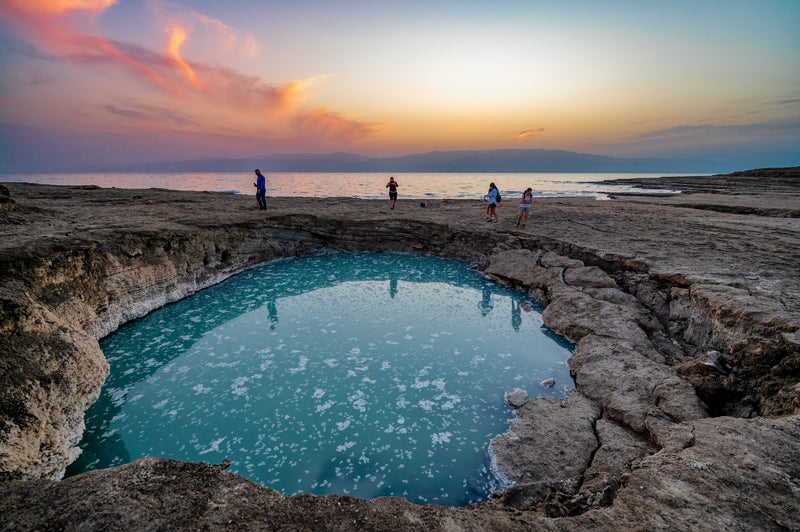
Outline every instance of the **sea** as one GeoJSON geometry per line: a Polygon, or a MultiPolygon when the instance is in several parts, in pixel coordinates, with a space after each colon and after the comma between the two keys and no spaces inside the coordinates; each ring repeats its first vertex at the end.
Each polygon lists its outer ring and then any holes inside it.
{"type": "MultiPolygon", "coordinates": [[[[278,173],[266,173],[267,195],[273,197],[350,197],[364,199],[381,199],[387,196],[386,184],[391,176],[399,183],[398,191],[400,199],[481,199],[487,192],[490,183],[494,183],[503,196],[516,197],[528,187],[532,187],[534,197],[587,197],[600,200],[608,199],[609,194],[643,191],[633,186],[604,184],[606,180],[660,177],[665,174],[620,173],[367,173],[282,172],[278,173]]],[[[59,185],[95,185],[106,188],[147,189],[152,188],[246,194],[254,194],[255,174],[246,172],[186,172],[182,173],[60,173],[0,174],[0,182],[22,182],[59,185]]],[[[676,191],[648,189],[648,193],[668,193],[676,191]]],[[[669,174],[674,176],[703,174],[669,174]]]]}

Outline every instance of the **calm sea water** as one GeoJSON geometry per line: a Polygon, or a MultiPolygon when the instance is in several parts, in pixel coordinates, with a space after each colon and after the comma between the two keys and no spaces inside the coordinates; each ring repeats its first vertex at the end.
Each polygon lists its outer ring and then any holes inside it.
{"type": "MultiPolygon", "coordinates": [[[[383,198],[387,196],[386,184],[391,174],[399,182],[399,197],[418,199],[437,198],[480,199],[487,191],[490,182],[494,182],[502,194],[517,195],[530,186],[537,197],[562,196],[581,196],[607,199],[606,192],[628,192],[640,190],[629,186],[600,184],[602,180],[649,177],[659,177],[661,174],[608,174],[574,173],[569,174],[519,173],[496,174],[438,173],[267,173],[267,196],[319,197],[355,197],[365,199],[383,198]]],[[[24,181],[33,183],[71,185],[96,185],[104,187],[135,188],[162,188],[178,190],[212,191],[254,194],[254,173],[67,173],[63,174],[0,174],[0,182],[24,181]]]]}
{"type": "Polygon", "coordinates": [[[87,413],[83,452],[68,474],[126,463],[147,455],[215,464],[230,459],[230,470],[284,493],[344,494],[361,497],[402,496],[413,502],[460,506],[484,500],[503,483],[493,472],[487,447],[491,438],[506,431],[513,412],[503,397],[518,387],[532,395],[562,396],[574,386],[566,362],[572,347],[543,326],[539,309],[525,294],[488,282],[464,263],[425,256],[360,253],[281,260],[250,270],[125,326],[100,342],[112,368],[99,400],[87,413]],[[542,379],[555,378],[555,388],[542,386],[542,379]]]}

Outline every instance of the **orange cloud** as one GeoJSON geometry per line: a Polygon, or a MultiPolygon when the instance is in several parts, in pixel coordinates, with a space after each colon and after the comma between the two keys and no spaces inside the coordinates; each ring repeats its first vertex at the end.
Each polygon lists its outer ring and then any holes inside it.
{"type": "Polygon", "coordinates": [[[523,139],[527,138],[541,134],[545,132],[545,128],[538,128],[536,129],[529,129],[513,135],[511,135],[511,138],[516,139],[523,139]]]}
{"type": "MultiPolygon", "coordinates": [[[[182,99],[198,96],[207,98],[214,104],[223,104],[245,113],[282,112],[292,109],[303,100],[302,91],[312,80],[295,81],[282,86],[270,86],[259,79],[224,69],[192,64],[183,57],[181,51],[190,36],[191,28],[175,23],[166,29],[169,37],[165,55],[149,51],[134,45],[120,43],[101,37],[83,34],[71,25],[70,16],[80,10],[98,13],[112,5],[115,0],[0,0],[0,21],[7,21],[11,30],[43,50],[68,62],[99,65],[103,64],[123,68],[146,82],[182,99]]],[[[195,14],[198,18],[222,31],[225,26],[195,14]]]]}
{"type": "MultiPolygon", "coordinates": [[[[231,108],[252,124],[262,117],[276,120],[272,125],[293,127],[299,138],[329,139],[339,142],[350,142],[376,134],[389,123],[365,123],[353,120],[326,109],[318,109],[308,112],[298,110],[305,100],[305,92],[319,77],[313,77],[277,85],[268,84],[258,77],[245,75],[227,68],[192,62],[183,55],[196,23],[206,24],[222,37],[233,35],[224,24],[191,11],[183,12],[181,7],[153,0],[147,2],[162,10],[160,20],[166,23],[167,41],[163,53],[84,33],[71,24],[71,17],[81,12],[97,14],[114,4],[114,0],[0,0],[0,21],[30,43],[54,57],[71,63],[88,64],[94,67],[121,69],[138,80],[173,98],[173,103],[190,102],[194,113],[202,108],[196,103],[201,102],[207,119],[215,122],[217,130],[224,124],[246,123],[226,116],[231,108]]],[[[105,112],[141,123],[158,115],[133,108],[112,105],[104,108],[105,112]]],[[[196,128],[204,121],[197,115],[198,120],[187,120],[176,114],[175,125],[196,128]]]]}
{"type": "Polygon", "coordinates": [[[229,54],[238,51],[246,56],[253,56],[258,54],[258,47],[253,36],[249,34],[237,35],[232,29],[222,22],[202,14],[182,5],[160,0],[145,0],[146,6],[159,22],[169,27],[178,26],[183,28],[190,34],[197,24],[201,24],[205,27],[210,29],[210,33],[213,37],[213,50],[217,53],[229,54]]]}
{"type": "Polygon", "coordinates": [[[1,4],[10,11],[15,12],[23,12],[43,14],[54,14],[58,15],[68,13],[75,11],[88,11],[96,14],[101,12],[117,2],[117,0],[4,0],[1,4]]]}
{"type": "Polygon", "coordinates": [[[0,19],[7,22],[10,29],[24,39],[56,57],[75,63],[108,63],[120,65],[150,82],[174,94],[180,92],[180,88],[156,68],[135,59],[128,53],[123,52],[118,44],[104,38],[83,34],[72,26],[69,18],[76,12],[87,11],[93,14],[98,14],[115,3],[115,0],[0,0],[0,19]]]}
{"type": "Polygon", "coordinates": [[[169,57],[171,57],[177,66],[177,69],[183,73],[191,85],[198,89],[202,89],[203,83],[197,77],[191,66],[181,57],[180,50],[182,46],[189,36],[189,30],[176,25],[168,28],[165,30],[169,35],[169,42],[167,48],[169,57]]]}

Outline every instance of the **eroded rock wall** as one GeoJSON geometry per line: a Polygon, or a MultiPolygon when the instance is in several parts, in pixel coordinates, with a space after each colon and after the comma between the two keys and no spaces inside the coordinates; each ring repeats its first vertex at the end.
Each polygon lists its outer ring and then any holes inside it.
{"type": "Polygon", "coordinates": [[[597,252],[568,241],[421,219],[358,219],[291,213],[257,222],[250,220],[110,232],[102,238],[81,235],[5,251],[0,258],[5,275],[0,286],[0,356],[4,383],[0,393],[0,474],[3,480],[0,512],[14,520],[9,528],[74,528],[121,522],[192,528],[231,526],[252,529],[262,522],[302,529],[310,515],[321,528],[342,529],[531,529],[617,529],[622,523],[645,528],[669,528],[679,523],[700,528],[748,529],[738,523],[779,529],[793,526],[800,510],[798,466],[800,416],[776,419],[707,418],[749,396],[753,402],[733,414],[797,413],[795,329],[777,312],[760,312],[752,304],[746,313],[720,286],[650,271],[636,258],[597,252]],[[497,281],[525,290],[545,306],[545,324],[578,343],[570,364],[577,387],[563,400],[544,398],[520,402],[508,432],[492,442],[498,471],[517,483],[485,503],[464,509],[415,506],[401,499],[362,501],[345,497],[283,497],[212,466],[149,459],[59,482],[14,479],[57,479],[74,456],[83,427],[83,412],[95,400],[109,369],[96,340],[125,322],[250,267],[270,259],[330,251],[396,251],[433,254],[467,261],[497,281]],[[739,472],[741,464],[769,464],[769,474],[739,472]],[[709,489],[727,485],[724,496],[707,496],[709,489]],[[701,521],[711,506],[711,527],[701,521]],[[180,504],[186,496],[198,504],[180,504]]]}
{"type": "Polygon", "coordinates": [[[78,455],[77,445],[83,431],[83,412],[96,400],[109,368],[96,340],[129,321],[220,281],[237,272],[275,258],[331,251],[398,251],[436,254],[476,262],[484,260],[480,236],[454,232],[438,225],[410,222],[365,223],[345,225],[338,221],[301,216],[288,218],[281,224],[205,228],[195,231],[119,233],[101,241],[75,241],[68,244],[4,254],[2,267],[9,274],[4,280],[2,304],[3,316],[0,330],[5,380],[0,399],[5,415],[0,422],[0,474],[4,478],[60,478],[66,466],[78,455]]]}

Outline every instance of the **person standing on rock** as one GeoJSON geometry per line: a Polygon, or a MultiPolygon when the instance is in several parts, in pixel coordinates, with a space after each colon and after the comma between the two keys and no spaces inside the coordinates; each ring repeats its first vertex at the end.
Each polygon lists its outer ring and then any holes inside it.
{"type": "Polygon", "coordinates": [[[398,184],[393,177],[389,177],[391,178],[385,188],[389,188],[390,208],[394,209],[397,198],[397,190],[398,184]]]}
{"type": "Polygon", "coordinates": [[[516,227],[519,227],[521,220],[522,222],[522,228],[525,228],[525,226],[531,206],[532,202],[532,189],[529,187],[523,192],[520,204],[520,211],[516,227]]]}
{"type": "Polygon", "coordinates": [[[266,205],[265,192],[266,194],[265,178],[259,169],[255,169],[255,173],[257,177],[257,181],[253,186],[257,188],[256,197],[260,210],[266,210],[266,205]]]}
{"type": "Polygon", "coordinates": [[[497,188],[493,182],[489,184],[489,191],[483,198],[488,202],[487,211],[487,222],[498,222],[496,211],[497,204],[497,200],[499,193],[497,188]]]}

